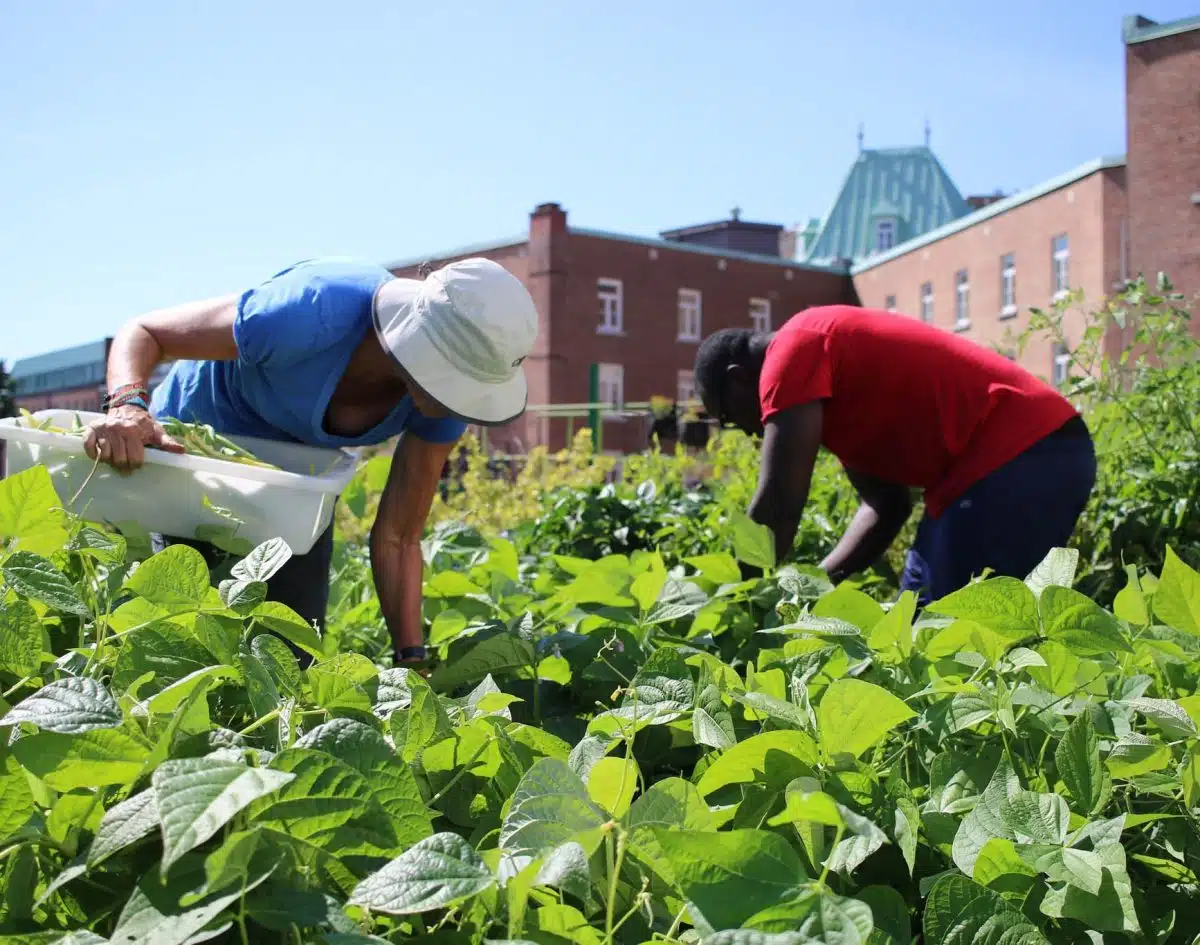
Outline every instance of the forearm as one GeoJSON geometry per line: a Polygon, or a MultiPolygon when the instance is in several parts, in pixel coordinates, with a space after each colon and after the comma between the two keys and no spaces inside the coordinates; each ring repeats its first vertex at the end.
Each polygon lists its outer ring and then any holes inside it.
{"type": "Polygon", "coordinates": [[[897,512],[882,515],[870,505],[863,503],[859,507],[840,541],[822,563],[822,568],[835,583],[841,582],[851,575],[867,569],[887,551],[906,521],[906,517],[897,512]]]}
{"type": "Polygon", "coordinates": [[[122,327],[113,340],[108,360],[107,382],[110,392],[126,385],[146,386],[155,369],[164,359],[164,352],[155,337],[136,319],[122,327]]]}
{"type": "Polygon", "coordinates": [[[200,360],[230,360],[238,357],[233,328],[239,294],[225,296],[186,303],[146,314],[127,322],[114,338],[109,355],[107,378],[110,390],[128,384],[145,385],[156,367],[165,360],[185,359],[200,360]]]}
{"type": "Polygon", "coordinates": [[[371,558],[374,582],[384,620],[396,651],[404,648],[424,645],[422,613],[423,558],[419,540],[394,539],[384,538],[373,533],[371,539],[371,558]]]}

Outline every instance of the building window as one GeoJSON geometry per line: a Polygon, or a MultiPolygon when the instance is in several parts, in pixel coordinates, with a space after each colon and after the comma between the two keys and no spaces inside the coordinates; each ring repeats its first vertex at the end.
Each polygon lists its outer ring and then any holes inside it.
{"type": "Polygon", "coordinates": [[[701,291],[690,289],[679,289],[677,305],[678,311],[678,341],[696,342],[700,341],[702,332],[701,321],[701,291]]]}
{"type": "Polygon", "coordinates": [[[623,365],[614,363],[599,363],[598,368],[598,402],[619,408],[624,405],[623,377],[623,365]]]}
{"type": "Polygon", "coordinates": [[[924,282],[921,287],[920,308],[920,316],[922,321],[926,323],[932,323],[934,316],[934,292],[932,282],[924,282]]]}
{"type": "Polygon", "coordinates": [[[750,299],[749,310],[752,327],[755,332],[766,333],[771,331],[771,305],[770,300],[761,298],[750,299]]]}
{"type": "Polygon", "coordinates": [[[970,327],[969,293],[970,292],[968,271],[964,269],[957,272],[955,280],[956,293],[955,302],[955,329],[961,331],[970,327]]]}
{"type": "Polygon", "coordinates": [[[597,281],[597,294],[600,304],[600,323],[597,329],[598,333],[602,334],[617,335],[623,333],[623,286],[620,280],[603,278],[597,281]]]}
{"type": "Polygon", "coordinates": [[[894,295],[887,295],[885,298],[885,303],[884,307],[887,312],[895,312],[897,307],[896,296],[894,295]]]}
{"type": "Polygon", "coordinates": [[[1069,265],[1070,255],[1068,239],[1067,235],[1063,234],[1054,238],[1052,242],[1052,280],[1054,296],[1056,300],[1066,295],[1069,291],[1069,265]]]}
{"type": "Polygon", "coordinates": [[[1069,378],[1071,357],[1068,349],[1062,343],[1055,343],[1053,347],[1053,357],[1051,378],[1053,385],[1057,387],[1063,385],[1069,378]]]}
{"type": "Polygon", "coordinates": [[[895,247],[896,227],[895,221],[890,219],[877,220],[875,233],[876,239],[876,251],[881,252],[885,252],[895,247]]]}
{"type": "Polygon", "coordinates": [[[697,402],[698,398],[695,383],[694,372],[690,370],[679,370],[677,377],[677,389],[676,400],[678,404],[688,404],[697,402]]]}
{"type": "Polygon", "coordinates": [[[1005,318],[1014,316],[1017,312],[1015,293],[1015,255],[1010,253],[1001,258],[1001,310],[1000,315],[1005,318]]]}

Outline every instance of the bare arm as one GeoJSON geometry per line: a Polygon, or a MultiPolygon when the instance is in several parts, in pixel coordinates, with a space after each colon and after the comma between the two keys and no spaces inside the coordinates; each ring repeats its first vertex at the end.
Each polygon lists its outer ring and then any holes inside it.
{"type": "MultiPolygon", "coordinates": [[[[232,360],[238,356],[232,328],[239,295],[234,294],[154,311],[131,320],[122,327],[114,338],[109,355],[107,381],[110,392],[129,385],[145,388],[156,366],[167,359],[232,360]]],[[[132,405],[117,407],[90,426],[84,440],[84,448],[90,458],[103,460],[122,472],[128,472],[142,466],[147,446],[180,453],[184,449],[164,432],[160,424],[144,410],[132,405]]]]}
{"type": "Polygon", "coordinates": [[[765,425],[759,482],[747,514],[755,521],[768,526],[774,534],[777,560],[782,561],[791,550],[810,488],[812,473],[821,442],[823,408],[820,401],[791,407],[773,416],[765,425]]]}
{"type": "Polygon", "coordinates": [[[822,567],[835,584],[869,567],[885,553],[907,521],[912,509],[911,496],[906,486],[847,470],[847,474],[862,500],[860,506],[839,543],[822,563],[822,567]]]}
{"type": "Polygon", "coordinates": [[[397,446],[370,538],[372,569],[380,606],[397,654],[402,648],[424,645],[422,609],[423,560],[420,542],[444,464],[455,444],[432,444],[405,433],[397,446]]]}

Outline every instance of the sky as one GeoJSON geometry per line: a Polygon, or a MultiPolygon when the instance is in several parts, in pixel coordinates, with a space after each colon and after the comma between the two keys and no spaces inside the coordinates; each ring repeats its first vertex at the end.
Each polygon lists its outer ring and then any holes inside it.
{"type": "Polygon", "coordinates": [[[609,0],[605,2],[338,0],[0,0],[0,360],[13,359],[102,338],[142,311],[247,288],[300,258],[343,254],[389,263],[521,233],[535,204],[559,201],[575,225],[652,237],[665,229],[723,218],[737,205],[745,218],[789,224],[826,214],[855,156],[860,122],[867,147],[920,145],[928,117],[934,150],[964,194],[1024,189],[1096,157],[1124,152],[1124,14],[1140,13],[1161,22],[1196,14],[1196,0],[1012,0],[1000,5],[971,0],[837,0],[609,0]]]}

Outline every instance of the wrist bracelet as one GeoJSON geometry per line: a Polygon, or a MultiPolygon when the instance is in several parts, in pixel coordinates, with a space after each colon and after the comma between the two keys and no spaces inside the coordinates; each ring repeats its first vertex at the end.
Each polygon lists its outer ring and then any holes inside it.
{"type": "Polygon", "coordinates": [[[412,660],[423,660],[427,658],[427,649],[423,644],[416,646],[412,646],[402,647],[397,650],[397,658],[399,661],[412,660]]]}
{"type": "Polygon", "coordinates": [[[109,410],[125,406],[135,406],[149,413],[149,404],[142,396],[138,395],[130,394],[115,399],[109,406],[109,410]]]}
{"type": "Polygon", "coordinates": [[[126,384],[119,387],[107,393],[102,400],[101,407],[105,413],[114,407],[140,400],[144,402],[147,410],[148,406],[149,391],[146,387],[136,384],[126,384]]]}

